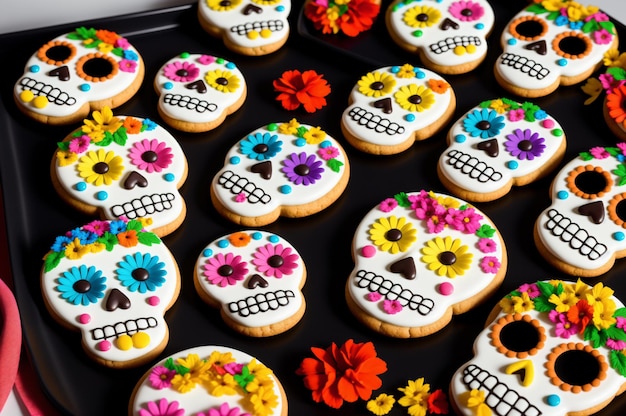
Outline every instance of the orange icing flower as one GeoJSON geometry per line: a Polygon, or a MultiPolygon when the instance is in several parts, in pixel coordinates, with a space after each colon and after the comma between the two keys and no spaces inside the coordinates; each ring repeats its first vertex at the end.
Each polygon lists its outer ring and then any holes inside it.
{"type": "Polygon", "coordinates": [[[387,363],[378,357],[372,342],[356,343],[350,339],[340,346],[333,343],[326,349],[312,347],[311,350],[316,358],[304,358],[295,374],[303,376],[305,387],[312,391],[312,397],[315,402],[323,402],[330,407],[338,409],[342,406],[344,401],[349,402],[354,402],[358,400],[369,400],[373,391],[381,387],[383,381],[377,376],[387,371],[387,363]]]}
{"type": "Polygon", "coordinates": [[[137,134],[141,132],[142,125],[143,125],[141,121],[133,117],[129,117],[124,118],[123,126],[129,134],[137,134]]]}
{"type": "Polygon", "coordinates": [[[128,230],[124,232],[121,232],[117,235],[118,241],[121,246],[128,247],[132,247],[137,245],[138,243],[138,239],[137,234],[135,230],[128,230]]]}
{"type": "Polygon", "coordinates": [[[621,124],[626,128],[626,110],[623,104],[626,97],[626,84],[624,84],[614,89],[607,94],[606,100],[606,104],[608,111],[609,115],[616,123],[621,124]]]}
{"type": "Polygon", "coordinates": [[[244,247],[250,242],[251,238],[249,234],[247,233],[241,232],[237,232],[232,234],[228,237],[229,242],[234,246],[237,247],[244,247]]]}
{"type": "Polygon", "coordinates": [[[355,37],[360,33],[371,28],[380,10],[380,2],[376,0],[310,0],[305,5],[304,14],[313,24],[315,30],[321,30],[323,34],[333,34],[342,33],[351,37],[355,37]]]}
{"type": "Polygon", "coordinates": [[[324,107],[327,103],[325,97],[330,93],[331,89],[329,85],[322,75],[318,75],[314,70],[307,70],[302,73],[298,70],[292,70],[290,71],[285,71],[279,79],[273,82],[274,89],[279,93],[276,99],[281,102],[282,106],[287,110],[294,110],[298,108],[302,105],[307,112],[312,113],[324,107]]]}
{"type": "Polygon", "coordinates": [[[97,38],[108,44],[114,45],[119,36],[117,33],[111,31],[105,30],[97,30],[96,33],[97,38]]]}

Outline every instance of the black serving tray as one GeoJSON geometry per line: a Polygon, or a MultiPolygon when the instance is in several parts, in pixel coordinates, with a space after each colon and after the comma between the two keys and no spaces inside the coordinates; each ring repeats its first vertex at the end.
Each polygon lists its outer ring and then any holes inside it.
{"type": "MultiPolygon", "coordinates": [[[[183,284],[179,299],[166,315],[171,336],[162,358],[191,347],[210,344],[231,346],[251,354],[272,368],[285,387],[291,415],[366,415],[365,402],[347,403],[338,411],[314,402],[295,370],[312,346],[323,347],[353,339],[358,342],[372,341],[390,369],[382,375],[383,387],[378,391],[401,396],[397,389],[422,376],[432,389],[446,388],[454,371],[472,357],[472,345],[489,312],[502,296],[522,283],[551,278],[570,279],[547,264],[535,248],[532,232],[535,219],[550,202],[548,190],[552,175],[525,187],[514,189],[500,200],[476,205],[493,220],[503,234],[509,255],[508,273],[502,287],[491,299],[466,314],[455,317],[451,324],[432,336],[416,339],[392,339],[367,330],[350,314],[344,299],[344,284],[352,269],[351,240],[360,219],[380,201],[399,192],[426,189],[447,193],[435,174],[438,157],[446,147],[445,131],[415,145],[400,155],[380,157],[362,153],[351,147],[341,136],[340,119],[353,84],[365,73],[380,66],[408,63],[419,66],[417,58],[395,46],[386,32],[382,13],[372,30],[355,39],[334,39],[314,34],[300,15],[302,4],[295,0],[290,18],[292,33],[285,47],[268,56],[247,57],[234,54],[200,28],[195,5],[10,34],[0,36],[5,82],[0,85],[0,173],[12,278],[23,324],[25,345],[44,392],[60,413],[75,415],[125,415],[133,387],[149,366],[123,370],[106,369],[88,358],[80,346],[80,336],[63,328],[47,314],[39,287],[41,260],[55,236],[94,219],[76,212],[55,193],[49,177],[50,161],[58,141],[78,126],[52,127],[35,123],[23,115],[13,103],[12,89],[30,55],[48,40],[81,26],[109,29],[126,36],[141,53],[147,66],[143,86],[135,97],[114,111],[118,114],[148,117],[164,125],[157,113],[157,96],[151,84],[157,70],[165,61],[182,52],[209,53],[236,62],[246,77],[249,95],[243,107],[212,132],[197,134],[174,132],[189,159],[189,177],[181,191],[188,205],[187,219],[177,231],[163,239],[179,262],[183,284]],[[223,323],[218,311],[201,302],[191,281],[196,257],[209,241],[240,228],[222,218],[210,204],[209,185],[231,145],[252,130],[268,123],[293,119],[322,128],[343,143],[351,163],[351,179],[345,194],[325,211],[303,219],[281,219],[263,229],[282,235],[299,249],[309,271],[304,291],[308,308],[300,324],[283,334],[268,338],[250,338],[237,334],[223,323]],[[315,70],[333,86],[327,106],[312,115],[301,111],[285,111],[275,99],[272,82],[288,69],[315,70]]],[[[549,97],[533,100],[563,124],[569,142],[563,164],[592,146],[614,146],[616,139],[604,124],[600,100],[586,107],[580,86],[561,88],[549,97]]],[[[481,100],[507,96],[493,78],[493,63],[500,52],[499,35],[507,21],[527,4],[525,0],[493,1],[497,21],[490,38],[490,51],[484,63],[470,74],[447,77],[457,95],[456,119],[481,100]]],[[[587,280],[591,284],[601,281],[613,288],[619,298],[626,301],[626,258],[601,277],[587,280]]],[[[626,394],[615,399],[600,415],[622,415],[626,413],[626,394]]],[[[406,409],[396,405],[391,415],[406,415],[406,409]]],[[[619,34],[626,40],[626,31],[618,24],[619,34]]]]}

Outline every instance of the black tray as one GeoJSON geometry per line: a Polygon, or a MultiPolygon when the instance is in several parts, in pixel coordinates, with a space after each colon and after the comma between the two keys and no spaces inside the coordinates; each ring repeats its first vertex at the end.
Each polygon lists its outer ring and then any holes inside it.
{"type": "MultiPolygon", "coordinates": [[[[405,340],[383,337],[365,328],[350,314],[344,299],[344,284],[353,266],[350,253],[352,235],[361,218],[379,201],[399,192],[426,189],[447,193],[435,174],[437,158],[446,147],[444,132],[417,144],[397,156],[377,157],[358,152],[344,142],[351,165],[351,179],[345,194],[325,211],[304,219],[281,219],[263,229],[280,234],[297,247],[308,266],[308,278],[304,290],[308,308],[302,321],[289,332],[270,338],[247,338],[232,331],[222,321],[218,312],[200,301],[192,282],[195,259],[208,241],[240,228],[222,219],[209,202],[209,185],[232,143],[261,125],[297,118],[302,123],[319,126],[341,141],[340,118],[353,85],[362,75],[380,65],[419,64],[416,58],[392,45],[381,19],[361,39],[331,43],[307,29],[299,14],[302,3],[295,2],[290,18],[293,31],[286,46],[274,54],[262,57],[237,56],[199,28],[195,5],[0,36],[5,81],[0,88],[0,133],[3,145],[0,154],[0,169],[10,260],[17,301],[21,311],[27,350],[45,393],[61,413],[76,415],[125,415],[132,388],[149,366],[117,371],[96,365],[83,352],[78,334],[65,330],[46,313],[39,286],[41,260],[56,235],[94,219],[77,213],[56,195],[49,178],[49,166],[57,142],[77,126],[50,127],[34,123],[18,111],[12,99],[13,84],[22,74],[25,61],[43,42],[81,26],[104,28],[124,34],[141,53],[146,63],[146,78],[139,93],[115,113],[148,117],[160,123],[152,80],[158,68],[168,59],[184,51],[213,54],[234,61],[246,76],[249,92],[245,105],[215,130],[201,134],[175,133],[189,158],[189,178],[181,191],[189,207],[183,227],[163,239],[178,260],[182,275],[182,290],[176,305],[165,315],[172,334],[162,358],[193,346],[212,344],[231,346],[255,356],[272,368],[285,386],[291,415],[369,415],[362,401],[335,410],[314,402],[295,371],[302,359],[311,355],[310,346],[325,347],[351,338],[358,342],[372,341],[390,369],[382,375],[383,386],[379,391],[399,396],[397,388],[421,376],[434,388],[446,389],[454,371],[472,357],[472,345],[489,312],[501,296],[523,283],[548,278],[572,279],[557,272],[542,259],[533,242],[532,231],[535,219],[550,202],[548,190],[552,175],[526,187],[515,189],[498,201],[476,205],[492,219],[503,234],[510,257],[507,277],[496,295],[472,311],[454,318],[450,325],[429,337],[405,340]],[[313,69],[326,77],[333,89],[327,106],[314,114],[284,111],[276,100],[271,82],[288,69],[313,69]]],[[[564,163],[593,146],[612,146],[616,140],[603,122],[600,100],[588,107],[583,104],[586,97],[577,85],[534,101],[561,122],[569,138],[564,163]]],[[[493,79],[492,65],[499,54],[499,34],[508,20],[528,3],[524,0],[493,1],[497,22],[490,38],[490,52],[484,63],[470,74],[447,77],[458,98],[456,118],[480,101],[507,95],[493,79]]],[[[602,281],[616,290],[617,296],[626,301],[626,259],[617,262],[610,272],[588,283],[602,281]]],[[[615,399],[600,415],[623,415],[626,411],[626,394],[615,399]]],[[[397,406],[390,415],[406,415],[406,409],[397,406]]],[[[624,28],[618,27],[621,36],[626,39],[624,28]]]]}

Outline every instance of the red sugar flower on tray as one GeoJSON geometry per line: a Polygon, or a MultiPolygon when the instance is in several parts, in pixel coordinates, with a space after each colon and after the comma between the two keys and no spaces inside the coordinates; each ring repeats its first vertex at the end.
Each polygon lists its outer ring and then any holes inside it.
{"type": "Polygon", "coordinates": [[[371,28],[380,10],[380,0],[308,0],[304,9],[304,14],[313,24],[316,30],[321,30],[323,34],[333,34],[342,33],[351,37],[355,37],[360,33],[371,28]]]}
{"type": "Polygon", "coordinates": [[[325,98],[331,91],[330,86],[324,78],[313,70],[308,70],[301,73],[299,70],[290,70],[283,73],[281,77],[273,82],[274,90],[279,93],[276,98],[286,110],[294,110],[298,108],[302,105],[307,112],[312,113],[324,107],[327,103],[325,98]]]}
{"type": "Polygon", "coordinates": [[[369,342],[361,343],[356,343],[352,340],[349,340],[339,347],[334,343],[329,347],[325,349],[314,347],[310,348],[315,358],[304,358],[295,374],[303,376],[305,387],[312,391],[312,397],[315,402],[323,402],[330,407],[338,409],[346,402],[354,402],[358,400],[369,400],[373,391],[382,386],[382,381],[378,376],[387,371],[387,363],[377,356],[373,343],[369,342]]]}

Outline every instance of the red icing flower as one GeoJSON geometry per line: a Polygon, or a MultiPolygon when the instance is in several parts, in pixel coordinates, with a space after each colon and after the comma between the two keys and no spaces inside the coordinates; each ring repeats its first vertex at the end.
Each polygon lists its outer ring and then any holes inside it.
{"type": "Polygon", "coordinates": [[[366,30],[370,29],[380,10],[380,1],[374,0],[349,0],[340,2],[336,2],[332,0],[311,0],[307,2],[304,10],[304,14],[313,24],[316,30],[321,30],[323,34],[336,34],[340,32],[348,36],[353,37],[366,30]]]}
{"type": "Polygon", "coordinates": [[[447,414],[449,410],[447,398],[446,394],[440,389],[433,391],[428,397],[427,400],[428,412],[435,414],[447,414]]]}
{"type": "Polygon", "coordinates": [[[316,358],[304,358],[295,374],[303,376],[305,387],[312,391],[312,397],[315,402],[323,402],[331,408],[340,408],[344,402],[354,402],[359,399],[367,400],[372,396],[372,391],[382,387],[382,380],[377,376],[387,371],[387,363],[378,357],[372,342],[356,343],[352,340],[348,340],[342,346],[338,346],[334,343],[326,349],[312,347],[311,350],[316,358]]]}
{"type": "Polygon", "coordinates": [[[586,327],[589,323],[593,321],[593,316],[594,310],[593,306],[589,304],[585,299],[581,299],[567,311],[567,319],[571,322],[580,326],[580,333],[583,333],[586,327]]]}
{"type": "Polygon", "coordinates": [[[318,75],[314,70],[307,70],[302,73],[297,70],[292,70],[283,72],[281,77],[273,82],[274,89],[279,93],[277,98],[286,110],[296,110],[301,104],[307,112],[312,113],[324,107],[327,103],[325,97],[330,93],[331,89],[329,85],[322,75],[318,75]]]}

